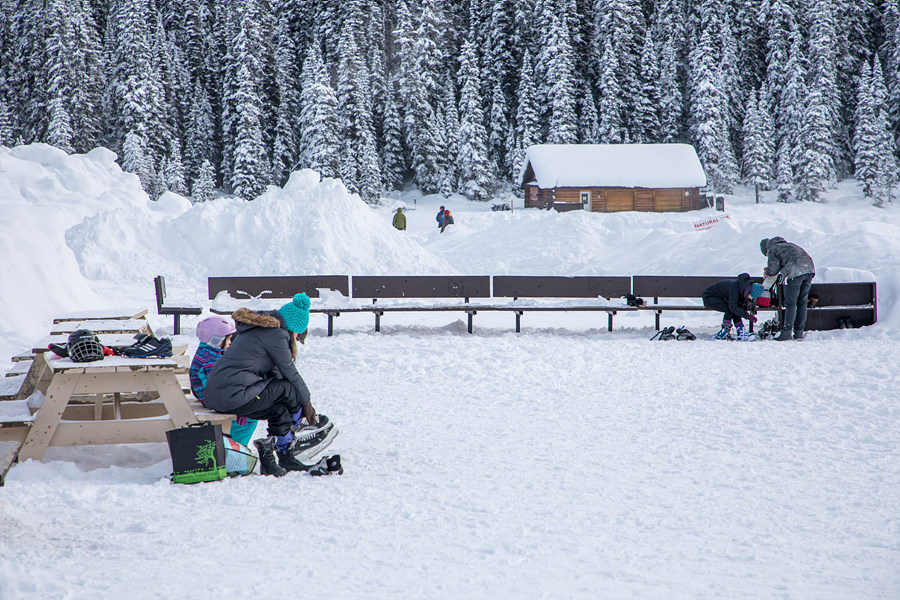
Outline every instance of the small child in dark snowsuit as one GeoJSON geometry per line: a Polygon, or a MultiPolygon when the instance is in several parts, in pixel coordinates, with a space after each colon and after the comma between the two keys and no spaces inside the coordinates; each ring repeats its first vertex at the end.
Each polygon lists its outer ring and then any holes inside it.
{"type": "Polygon", "coordinates": [[[752,282],[749,273],[742,273],[735,279],[723,280],[710,285],[703,293],[702,298],[704,306],[724,313],[721,330],[714,337],[718,340],[735,339],[739,341],[748,341],[753,339],[753,334],[746,332],[743,325],[742,318],[746,318],[752,322],[756,322],[757,318],[743,307],[747,297],[755,301],[763,292],[762,285],[752,282]],[[735,337],[731,337],[732,322],[735,327],[735,337]]]}

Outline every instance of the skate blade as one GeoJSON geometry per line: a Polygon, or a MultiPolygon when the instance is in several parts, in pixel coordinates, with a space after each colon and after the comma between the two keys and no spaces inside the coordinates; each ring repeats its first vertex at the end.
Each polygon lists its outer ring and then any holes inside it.
{"type": "Polygon", "coordinates": [[[299,452],[294,455],[295,459],[302,463],[311,467],[318,461],[317,457],[330,446],[339,431],[337,427],[332,427],[328,432],[325,438],[317,445],[299,452]]]}

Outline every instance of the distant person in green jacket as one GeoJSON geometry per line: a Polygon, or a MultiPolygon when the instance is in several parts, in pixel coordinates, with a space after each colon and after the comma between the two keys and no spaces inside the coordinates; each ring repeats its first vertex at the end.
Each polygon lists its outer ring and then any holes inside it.
{"type": "Polygon", "coordinates": [[[406,230],[406,218],[401,208],[398,207],[392,221],[394,227],[399,230],[406,230]]]}

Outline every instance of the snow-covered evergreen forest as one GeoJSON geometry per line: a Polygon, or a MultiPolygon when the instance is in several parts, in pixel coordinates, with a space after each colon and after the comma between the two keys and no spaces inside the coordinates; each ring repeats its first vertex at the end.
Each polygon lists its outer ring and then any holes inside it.
{"type": "Polygon", "coordinates": [[[204,201],[218,188],[251,200],[269,184],[282,185],[292,170],[309,166],[325,176],[338,176],[367,202],[376,203],[382,193],[411,182],[427,193],[460,193],[477,200],[513,188],[525,148],[536,143],[620,143],[689,142],[696,147],[713,191],[728,193],[739,183],[778,191],[779,200],[814,200],[837,180],[853,175],[876,205],[887,201],[897,174],[897,138],[900,128],[900,0],[3,0],[0,4],[0,145],[45,142],[73,153],[104,145],[117,153],[124,169],[136,173],[152,198],[168,189],[204,201]]]}

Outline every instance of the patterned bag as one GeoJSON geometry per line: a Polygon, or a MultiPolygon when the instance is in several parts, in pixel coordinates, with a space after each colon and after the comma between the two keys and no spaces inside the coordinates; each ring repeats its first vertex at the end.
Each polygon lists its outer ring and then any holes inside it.
{"type": "Polygon", "coordinates": [[[172,482],[177,483],[194,483],[221,480],[227,477],[225,450],[221,425],[202,422],[167,431],[166,434],[173,465],[172,482]]]}

